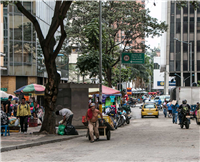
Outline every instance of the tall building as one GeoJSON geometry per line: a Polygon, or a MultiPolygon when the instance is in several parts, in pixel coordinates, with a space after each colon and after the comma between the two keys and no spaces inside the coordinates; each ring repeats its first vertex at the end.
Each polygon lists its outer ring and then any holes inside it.
{"type": "MultiPolygon", "coordinates": [[[[32,23],[19,11],[15,5],[2,6],[4,5],[0,3],[0,21],[3,17],[3,28],[1,32],[3,35],[3,40],[0,40],[0,52],[4,54],[4,66],[6,69],[1,70],[1,88],[5,90],[6,89],[8,94],[12,94],[17,89],[25,85],[34,83],[43,84],[47,83],[47,74],[45,68],[44,62],[44,58],[40,49],[38,41],[36,32],[32,23]]],[[[47,35],[54,11],[55,1],[22,1],[22,5],[37,18],[45,38],[46,34],[47,35]]],[[[60,54],[56,61],[58,67],[58,71],[61,75],[63,82],[67,80],[67,63],[68,59],[66,59],[64,54],[60,54]]]]}
{"type": "MultiPolygon", "coordinates": [[[[193,4],[192,6],[188,0],[188,2],[187,7],[186,7],[179,9],[177,6],[176,2],[172,1],[168,1],[167,4],[167,20],[169,27],[167,34],[166,51],[166,71],[170,70],[169,71],[169,76],[174,76],[176,79],[176,86],[189,86],[191,85],[190,80],[190,51],[189,47],[187,43],[192,43],[192,74],[195,74],[192,78],[192,83],[197,81],[200,80],[200,8],[196,10],[194,10],[193,4]]],[[[200,7],[200,3],[199,6],[200,7]]]]}

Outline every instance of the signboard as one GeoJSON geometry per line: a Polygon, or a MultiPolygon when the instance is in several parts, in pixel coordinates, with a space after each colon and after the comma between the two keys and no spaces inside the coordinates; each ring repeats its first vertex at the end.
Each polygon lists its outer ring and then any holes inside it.
{"type": "MultiPolygon", "coordinates": [[[[157,81],[157,86],[164,86],[164,81],[157,81]]],[[[176,86],[176,82],[175,81],[173,82],[169,81],[169,86],[176,86]]]]}
{"type": "Polygon", "coordinates": [[[7,88],[1,88],[1,90],[7,92],[7,88]]]}
{"type": "Polygon", "coordinates": [[[122,57],[121,61],[122,59],[122,64],[144,64],[144,57],[145,59],[144,55],[145,57],[144,53],[122,53],[122,57]]]}

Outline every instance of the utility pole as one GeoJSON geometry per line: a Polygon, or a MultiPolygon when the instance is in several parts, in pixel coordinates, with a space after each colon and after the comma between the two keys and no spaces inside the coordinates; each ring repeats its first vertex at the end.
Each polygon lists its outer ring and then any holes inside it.
{"type": "Polygon", "coordinates": [[[99,109],[101,113],[102,111],[102,4],[101,0],[99,0],[99,83],[100,81],[99,85],[100,83],[99,94],[99,101],[100,105],[99,103],[99,109]]]}
{"type": "Polygon", "coordinates": [[[121,51],[120,53],[120,69],[119,82],[119,86],[122,92],[121,79],[121,51]]]}
{"type": "Polygon", "coordinates": [[[192,87],[192,42],[188,43],[190,44],[190,87],[192,87]]]}

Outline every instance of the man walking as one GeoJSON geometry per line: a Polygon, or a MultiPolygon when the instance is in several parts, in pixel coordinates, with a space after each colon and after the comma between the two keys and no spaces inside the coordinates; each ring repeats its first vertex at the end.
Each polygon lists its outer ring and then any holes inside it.
{"type": "MultiPolygon", "coordinates": [[[[99,110],[95,109],[95,103],[91,103],[90,106],[90,107],[87,112],[86,115],[85,121],[88,121],[89,134],[91,139],[91,143],[95,142],[94,141],[94,134],[95,132],[96,140],[97,142],[99,139],[99,132],[98,130],[99,126],[98,117],[98,113],[101,117],[102,120],[103,118],[102,114],[99,110]]],[[[103,120],[100,121],[103,122],[103,120]]]]}
{"type": "Polygon", "coordinates": [[[62,124],[66,122],[66,126],[69,125],[73,124],[72,123],[73,116],[73,112],[70,110],[66,108],[61,109],[60,111],[56,111],[56,115],[60,115],[64,118],[63,119],[62,123],[59,124],[62,124]]]}
{"type": "Polygon", "coordinates": [[[3,103],[3,107],[4,105],[3,109],[7,116],[11,116],[11,111],[10,107],[12,98],[12,96],[9,96],[8,100],[3,103]]]}
{"type": "Polygon", "coordinates": [[[28,121],[28,117],[31,116],[30,107],[26,102],[25,104],[25,98],[22,98],[22,102],[19,106],[18,104],[17,111],[17,118],[20,118],[21,132],[22,133],[28,134],[27,133],[27,127],[28,121]],[[25,128],[24,126],[25,123],[25,128]]]}
{"type": "Polygon", "coordinates": [[[174,106],[172,103],[172,117],[173,115],[172,122],[176,124],[177,124],[177,120],[178,112],[177,110],[179,107],[177,100],[174,106]]]}

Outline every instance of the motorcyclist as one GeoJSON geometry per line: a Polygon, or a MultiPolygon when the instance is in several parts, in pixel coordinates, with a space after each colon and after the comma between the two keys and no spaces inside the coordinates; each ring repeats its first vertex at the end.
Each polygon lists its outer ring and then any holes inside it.
{"type": "Polygon", "coordinates": [[[187,100],[183,100],[181,105],[180,106],[177,110],[179,113],[179,126],[182,122],[182,118],[184,117],[184,112],[189,113],[191,108],[190,107],[188,103],[187,105],[187,100]]]}

